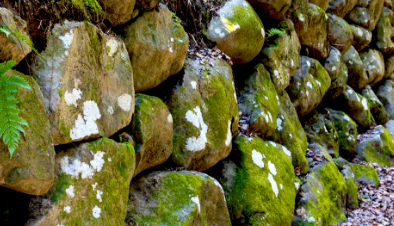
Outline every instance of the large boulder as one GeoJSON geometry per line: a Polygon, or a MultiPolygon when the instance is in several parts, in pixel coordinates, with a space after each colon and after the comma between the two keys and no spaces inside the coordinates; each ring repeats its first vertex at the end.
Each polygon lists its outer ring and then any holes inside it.
{"type": "Polygon", "coordinates": [[[265,34],[263,23],[250,4],[245,0],[231,0],[223,4],[225,5],[216,12],[218,16],[212,18],[209,24],[207,34],[208,39],[217,43],[218,48],[228,55],[235,64],[246,64],[255,58],[259,53],[264,44],[265,34]]]}
{"type": "Polygon", "coordinates": [[[340,156],[347,158],[353,158],[356,152],[357,136],[358,136],[357,125],[346,113],[340,111],[336,111],[331,109],[327,109],[329,113],[328,117],[333,123],[338,136],[339,152],[340,156]]]}
{"type": "Polygon", "coordinates": [[[141,94],[136,94],[136,102],[134,118],[130,128],[130,132],[136,145],[135,147],[136,157],[136,167],[134,172],[134,176],[147,169],[165,162],[171,156],[173,145],[173,118],[167,107],[159,98],[141,94]]]}
{"type": "Polygon", "coordinates": [[[355,89],[359,90],[364,88],[368,83],[369,79],[364,68],[364,65],[361,59],[359,54],[353,46],[351,46],[348,51],[344,54],[342,58],[344,63],[345,63],[348,68],[349,79],[348,80],[348,85],[355,89]]]}
{"type": "Polygon", "coordinates": [[[382,82],[377,89],[376,94],[379,99],[384,106],[385,109],[390,119],[394,119],[394,81],[388,80],[386,80],[382,82]]]}
{"type": "Polygon", "coordinates": [[[144,91],[155,87],[172,75],[176,74],[183,68],[189,44],[189,39],[187,34],[179,22],[177,18],[172,16],[172,14],[164,4],[159,4],[159,11],[154,10],[150,11],[146,11],[132,23],[127,25],[121,29],[120,33],[126,45],[127,50],[129,54],[133,70],[134,85],[136,92],[144,91]]]}
{"type": "Polygon", "coordinates": [[[365,88],[366,89],[363,89],[361,94],[367,99],[368,105],[370,109],[371,113],[377,124],[381,125],[385,124],[388,120],[388,115],[383,105],[376,95],[372,89],[368,84],[365,88]]]}
{"type": "Polygon", "coordinates": [[[277,26],[285,32],[273,36],[268,39],[268,45],[262,49],[261,54],[261,61],[267,69],[271,74],[272,81],[273,81],[278,92],[280,92],[286,88],[289,85],[291,76],[292,76],[298,67],[300,48],[301,48],[298,37],[294,29],[293,23],[289,20],[284,20],[277,26]]]}
{"type": "Polygon", "coordinates": [[[360,57],[363,63],[364,67],[365,70],[368,77],[368,83],[372,86],[373,86],[377,83],[383,79],[385,72],[385,65],[384,58],[381,52],[375,49],[366,49],[366,50],[361,53],[360,52],[360,57]]]}
{"type": "Polygon", "coordinates": [[[334,99],[337,97],[345,90],[348,79],[348,69],[346,65],[342,60],[342,56],[341,52],[337,49],[333,47],[330,49],[330,53],[329,55],[325,61],[324,66],[325,70],[327,71],[331,79],[331,84],[324,97],[325,100],[329,101],[334,99]]]}
{"type": "Polygon", "coordinates": [[[286,18],[286,13],[291,5],[293,0],[249,0],[247,1],[254,7],[257,12],[264,20],[269,21],[269,19],[280,20],[282,20],[286,18]]]}
{"type": "Polygon", "coordinates": [[[137,0],[125,0],[127,1],[121,0],[97,0],[97,2],[101,5],[104,12],[104,18],[108,25],[112,27],[117,26],[123,24],[127,22],[131,19],[134,8],[136,1],[137,0]]]}
{"type": "Polygon", "coordinates": [[[342,18],[350,12],[354,7],[357,4],[358,0],[330,0],[327,12],[338,16],[342,18]]]}
{"type": "Polygon", "coordinates": [[[346,212],[347,186],[346,181],[334,163],[329,161],[330,162],[323,162],[313,168],[306,178],[306,182],[301,187],[301,199],[297,205],[296,210],[296,216],[293,223],[296,225],[336,225],[341,221],[346,219],[345,210],[346,212]]]}
{"type": "Polygon", "coordinates": [[[366,165],[352,164],[351,167],[354,172],[356,181],[359,182],[363,182],[378,187],[380,182],[379,181],[378,173],[377,172],[373,167],[366,165]]]}
{"type": "Polygon", "coordinates": [[[354,39],[352,44],[357,51],[359,51],[363,49],[371,43],[372,39],[372,32],[365,28],[355,25],[351,24],[350,26],[351,26],[353,34],[354,39]]]}
{"type": "Polygon", "coordinates": [[[111,139],[103,138],[90,143],[84,143],[70,149],[59,152],[56,158],[56,179],[54,185],[48,194],[42,197],[33,197],[30,204],[29,215],[31,218],[26,225],[42,226],[53,225],[78,225],[82,223],[85,225],[123,225],[126,215],[130,182],[134,171],[135,163],[135,156],[133,148],[130,143],[117,143],[111,139]]]}
{"type": "Polygon", "coordinates": [[[300,56],[299,67],[292,77],[291,79],[291,83],[287,90],[297,112],[300,117],[304,117],[308,114],[319,105],[331,84],[331,80],[329,75],[323,66],[317,60],[304,56],[300,56]]]}
{"type": "Polygon", "coordinates": [[[308,2],[304,0],[293,0],[290,8],[288,12],[288,17],[291,18],[292,22],[294,23],[294,27],[296,32],[299,38],[301,36],[307,32],[308,26],[308,2]]]}
{"type": "Polygon", "coordinates": [[[309,0],[308,2],[313,4],[321,8],[323,8],[321,9],[325,11],[327,10],[329,6],[330,0],[309,0]]]}
{"type": "Polygon", "coordinates": [[[384,127],[379,125],[370,131],[364,134],[359,135],[360,141],[357,145],[357,154],[364,160],[368,162],[375,163],[385,166],[394,166],[394,141],[391,135],[384,127]]]}
{"type": "Polygon", "coordinates": [[[224,158],[230,153],[232,145],[231,144],[232,137],[237,133],[239,116],[231,66],[223,60],[215,59],[202,65],[198,60],[188,60],[186,64],[185,73],[183,77],[182,83],[176,86],[167,103],[174,120],[174,132],[172,160],[179,165],[191,170],[203,171],[211,167],[224,158]]]}
{"type": "Polygon", "coordinates": [[[33,70],[33,74],[43,93],[45,106],[52,126],[52,133],[55,145],[104,136],[110,136],[130,123],[134,108],[134,93],[132,73],[132,69],[124,43],[120,39],[105,34],[89,23],[65,21],[64,25],[56,24],[49,39],[45,51],[41,53],[47,60],[37,57],[33,70]]]}
{"type": "Polygon", "coordinates": [[[349,49],[353,42],[353,34],[351,26],[343,19],[342,18],[332,14],[328,14],[329,16],[328,35],[328,39],[331,45],[340,50],[342,54],[346,53],[348,49],[349,49]]]}
{"type": "Polygon", "coordinates": [[[394,51],[394,41],[393,43],[394,35],[394,31],[393,33],[394,25],[394,12],[390,9],[386,7],[383,7],[383,10],[375,30],[374,31],[374,38],[376,47],[384,54],[387,55],[391,55],[394,51]]]}
{"type": "Polygon", "coordinates": [[[277,119],[277,125],[276,130],[273,135],[268,139],[270,139],[284,146],[291,152],[292,162],[294,167],[299,169],[301,173],[305,174],[308,170],[308,164],[305,156],[307,149],[307,138],[304,130],[300,122],[296,111],[293,105],[289,96],[285,90],[279,97],[280,106],[278,115],[277,119]]]}
{"type": "Polygon", "coordinates": [[[317,59],[326,58],[329,52],[328,29],[328,17],[326,13],[319,7],[313,4],[308,3],[308,28],[306,32],[300,37],[300,42],[305,53],[309,53],[309,56],[317,59]]]}
{"type": "Polygon", "coordinates": [[[222,184],[225,194],[233,225],[290,225],[294,213],[295,197],[295,176],[290,156],[291,154],[286,148],[273,142],[264,141],[260,138],[256,137],[251,137],[237,136],[234,141],[234,149],[231,154],[230,158],[220,163],[212,169],[215,175],[222,184]]]}
{"type": "Polygon", "coordinates": [[[363,0],[359,0],[357,3],[356,7],[348,14],[348,20],[349,20],[356,24],[368,29],[368,30],[373,31],[381,15],[384,3],[384,1],[380,0],[373,0],[367,1],[363,0]]]}
{"type": "Polygon", "coordinates": [[[354,171],[350,163],[344,159],[340,157],[333,160],[340,171],[346,182],[347,186],[347,195],[346,204],[347,208],[354,209],[358,208],[359,204],[358,197],[358,185],[356,181],[356,176],[354,171]]]}
{"type": "Polygon", "coordinates": [[[21,192],[33,195],[41,195],[47,193],[54,181],[55,161],[55,152],[52,139],[50,125],[45,110],[42,94],[37,83],[29,76],[24,75],[15,71],[9,71],[8,74],[13,75],[17,75],[27,80],[32,90],[23,89],[19,89],[15,99],[19,102],[17,107],[21,110],[18,116],[25,120],[29,126],[24,128],[25,133],[19,140],[18,145],[13,154],[11,159],[7,146],[0,140],[0,186],[4,186],[21,192]]]}
{"type": "Polygon", "coordinates": [[[241,89],[240,87],[239,104],[239,110],[243,116],[247,117],[250,126],[249,131],[257,134],[261,137],[271,136],[275,132],[277,121],[277,117],[279,109],[278,96],[273,82],[271,81],[269,73],[262,64],[257,64],[254,70],[246,79],[241,89]]]}
{"type": "MultiPolygon", "coordinates": [[[[29,54],[32,50],[26,42],[17,38],[14,34],[7,34],[3,32],[0,32],[0,43],[2,43],[0,47],[0,62],[11,60],[13,60],[18,63],[29,54]]],[[[18,16],[9,10],[5,8],[0,7],[0,27],[4,26],[9,29],[13,32],[17,32],[21,33],[25,37],[29,38],[29,36],[26,22],[18,16]]]]}
{"type": "Polygon", "coordinates": [[[213,178],[203,173],[189,171],[169,172],[157,171],[133,180],[130,187],[129,201],[127,209],[127,215],[125,225],[129,226],[136,225],[212,225],[219,225],[230,226],[231,222],[222,186],[213,178]]]}

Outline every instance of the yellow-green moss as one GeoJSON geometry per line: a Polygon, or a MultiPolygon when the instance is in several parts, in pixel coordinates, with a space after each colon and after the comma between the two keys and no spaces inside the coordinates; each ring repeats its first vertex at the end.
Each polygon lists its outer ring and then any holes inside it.
{"type": "Polygon", "coordinates": [[[355,164],[351,165],[351,167],[354,172],[356,180],[356,181],[360,182],[361,181],[369,183],[374,185],[377,186],[379,185],[379,179],[378,175],[376,171],[373,167],[368,166],[364,165],[355,164]]]}

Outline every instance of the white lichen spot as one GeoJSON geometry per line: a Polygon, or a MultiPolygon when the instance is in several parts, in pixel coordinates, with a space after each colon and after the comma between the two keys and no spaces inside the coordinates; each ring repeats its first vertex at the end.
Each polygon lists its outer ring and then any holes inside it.
{"type": "Polygon", "coordinates": [[[97,185],[99,184],[97,182],[92,185],[93,190],[95,190],[97,185]]]}
{"type": "Polygon", "coordinates": [[[98,202],[102,202],[102,198],[101,197],[103,193],[102,191],[98,190],[97,189],[96,198],[100,201],[98,202]]]}
{"type": "Polygon", "coordinates": [[[74,140],[80,139],[93,134],[98,134],[99,132],[97,125],[95,121],[101,118],[100,110],[99,109],[97,105],[94,101],[86,101],[85,103],[84,101],[83,112],[83,117],[80,113],[77,119],[75,122],[74,128],[71,129],[70,133],[70,137],[74,140]]]}
{"type": "Polygon", "coordinates": [[[349,123],[350,121],[350,119],[348,115],[345,115],[344,118],[344,120],[348,121],[349,123]]]}
{"type": "Polygon", "coordinates": [[[196,89],[197,85],[196,81],[191,81],[190,83],[192,88],[195,89],[196,89]]]}
{"type": "Polygon", "coordinates": [[[232,137],[231,126],[231,122],[229,119],[228,123],[228,127],[227,134],[225,142],[225,145],[228,146],[231,144],[232,137]]]}
{"type": "Polygon", "coordinates": [[[268,167],[270,171],[273,175],[276,175],[277,173],[275,165],[270,161],[268,163],[268,167]]]}
{"type": "Polygon", "coordinates": [[[66,213],[70,213],[71,211],[71,207],[69,206],[65,206],[67,207],[63,207],[65,208],[63,209],[66,213]]]}
{"type": "Polygon", "coordinates": [[[252,150],[252,159],[253,161],[258,167],[263,168],[264,166],[263,157],[261,153],[255,150],[252,150]]]}
{"type": "Polygon", "coordinates": [[[307,66],[310,67],[311,65],[310,61],[306,61],[307,66]]]}
{"type": "Polygon", "coordinates": [[[110,39],[106,42],[106,46],[108,51],[108,55],[111,57],[113,57],[114,54],[118,51],[119,43],[115,38],[112,38],[110,39]]]}
{"type": "Polygon", "coordinates": [[[274,72],[273,72],[275,76],[279,76],[279,74],[278,70],[274,70],[274,72]]]}
{"type": "Polygon", "coordinates": [[[261,32],[264,39],[265,37],[265,32],[264,28],[261,28],[261,32]]]}
{"type": "Polygon", "coordinates": [[[65,54],[66,55],[68,55],[68,50],[72,42],[73,38],[73,31],[71,28],[71,30],[63,35],[59,36],[59,38],[63,43],[64,48],[66,49],[65,54]]]}
{"type": "Polygon", "coordinates": [[[316,83],[321,87],[321,83],[317,80],[316,79],[316,83]]]}
{"type": "Polygon", "coordinates": [[[282,119],[281,118],[277,118],[277,130],[280,131],[282,130],[282,119]]]}
{"type": "Polygon", "coordinates": [[[359,28],[357,29],[358,35],[362,37],[363,35],[363,33],[361,29],[359,28]]]}
{"type": "Polygon", "coordinates": [[[108,113],[112,115],[113,113],[114,115],[114,110],[112,106],[108,106],[108,110],[107,108],[108,113]]]}
{"type": "Polygon", "coordinates": [[[280,189],[283,190],[283,186],[284,185],[280,184],[280,189]]]}
{"type": "Polygon", "coordinates": [[[303,22],[305,19],[303,15],[304,14],[300,14],[299,16],[299,20],[303,22]]]}
{"type": "Polygon", "coordinates": [[[347,62],[351,65],[353,65],[353,61],[352,62],[351,60],[347,62]]]}
{"type": "Polygon", "coordinates": [[[97,205],[93,208],[92,213],[94,218],[95,217],[97,220],[100,216],[101,214],[101,210],[97,205]]]}
{"type": "Polygon", "coordinates": [[[199,209],[201,208],[200,205],[199,197],[197,195],[196,197],[192,197],[191,200],[193,202],[197,205],[198,209],[198,213],[200,213],[201,210],[199,209]]]}
{"type": "Polygon", "coordinates": [[[173,42],[174,42],[174,38],[171,38],[170,41],[173,42]]]}
{"type": "Polygon", "coordinates": [[[337,70],[336,69],[336,66],[334,66],[330,69],[333,71],[337,70]]]}
{"type": "Polygon", "coordinates": [[[204,149],[206,145],[207,141],[207,136],[208,127],[205,123],[203,119],[201,111],[199,106],[196,106],[193,110],[193,111],[189,110],[186,114],[186,120],[191,123],[196,127],[200,129],[200,133],[199,137],[191,137],[186,140],[186,149],[193,152],[199,151],[204,149]]]}
{"type": "Polygon", "coordinates": [[[311,89],[314,87],[312,85],[311,82],[308,81],[307,83],[307,87],[311,89]]]}
{"type": "Polygon", "coordinates": [[[293,183],[295,184],[296,191],[297,190],[298,190],[300,186],[300,183],[298,182],[293,183]]]}
{"type": "Polygon", "coordinates": [[[96,153],[91,153],[94,155],[93,160],[91,160],[89,164],[82,162],[78,159],[73,159],[70,164],[70,160],[68,156],[64,156],[61,161],[61,170],[68,175],[79,178],[77,177],[81,176],[82,179],[91,178],[94,174],[94,172],[100,172],[103,166],[104,162],[103,158],[104,152],[99,151],[96,153]]]}
{"type": "Polygon", "coordinates": [[[289,136],[291,140],[293,137],[293,136],[290,132],[289,136]]]}
{"type": "Polygon", "coordinates": [[[308,217],[307,220],[309,222],[315,222],[315,221],[314,217],[310,216],[312,217],[308,217]]]}
{"type": "Polygon", "coordinates": [[[292,156],[291,152],[284,146],[282,146],[282,148],[284,152],[287,156],[291,158],[292,156]]]}
{"type": "Polygon", "coordinates": [[[169,50],[169,52],[172,53],[175,51],[173,49],[170,45],[169,50]]]}
{"type": "Polygon", "coordinates": [[[117,101],[118,105],[122,110],[126,111],[130,111],[132,104],[132,96],[129,94],[125,93],[118,97],[117,101]]]}
{"type": "Polygon", "coordinates": [[[368,109],[368,105],[366,99],[367,98],[362,98],[362,102],[361,100],[362,105],[367,112],[368,109]]]}
{"type": "Polygon", "coordinates": [[[74,191],[74,185],[73,187],[72,185],[68,187],[65,191],[67,195],[73,198],[75,196],[74,191]]]}
{"type": "Polygon", "coordinates": [[[214,32],[215,30],[215,33],[217,33],[221,39],[222,38],[225,36],[225,32],[224,34],[220,28],[215,28],[214,32]]]}
{"type": "Polygon", "coordinates": [[[76,108],[77,106],[77,102],[80,98],[81,100],[82,92],[82,91],[74,88],[72,92],[70,92],[66,91],[64,96],[67,106],[74,105],[76,108]]]}
{"type": "Polygon", "coordinates": [[[294,61],[295,60],[291,59],[291,67],[294,67],[294,61]]]}
{"type": "Polygon", "coordinates": [[[108,158],[108,162],[112,162],[112,159],[110,158],[108,158]]]}
{"type": "Polygon", "coordinates": [[[171,124],[173,123],[173,118],[171,112],[167,117],[167,121],[171,124]]]}
{"type": "Polygon", "coordinates": [[[271,184],[272,189],[276,196],[277,198],[279,193],[279,192],[277,184],[273,177],[274,176],[270,173],[269,172],[268,179],[271,184]]]}

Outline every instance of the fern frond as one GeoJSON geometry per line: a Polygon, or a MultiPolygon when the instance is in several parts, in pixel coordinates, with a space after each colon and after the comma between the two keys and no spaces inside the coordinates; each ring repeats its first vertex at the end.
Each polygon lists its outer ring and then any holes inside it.
{"type": "Polygon", "coordinates": [[[272,28],[269,30],[268,29],[267,36],[269,38],[275,35],[282,34],[286,33],[286,30],[282,29],[272,28]]]}
{"type": "MultiPolygon", "coordinates": [[[[13,68],[16,64],[16,62],[12,60],[8,61],[6,61],[0,64],[0,76],[2,75],[9,70],[13,68]]],[[[0,78],[1,80],[1,76],[0,78]]]]}
{"type": "Polygon", "coordinates": [[[22,88],[31,89],[28,82],[24,79],[21,77],[13,75],[4,75],[0,77],[0,83],[6,90],[10,90],[11,88],[15,89],[18,88],[22,88]]]}

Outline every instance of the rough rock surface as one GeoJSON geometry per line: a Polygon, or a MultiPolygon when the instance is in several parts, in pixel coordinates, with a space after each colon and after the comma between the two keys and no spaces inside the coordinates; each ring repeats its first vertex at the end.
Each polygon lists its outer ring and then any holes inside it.
{"type": "Polygon", "coordinates": [[[173,118],[167,107],[159,98],[141,94],[136,94],[136,102],[134,118],[130,129],[130,133],[134,139],[133,139],[136,144],[135,150],[136,154],[136,167],[134,172],[134,176],[147,169],[165,162],[171,156],[173,145],[173,118]]]}
{"type": "Polygon", "coordinates": [[[33,197],[30,204],[32,207],[29,216],[32,217],[27,225],[41,226],[52,225],[78,225],[82,223],[86,225],[123,225],[126,216],[129,187],[135,165],[135,156],[133,148],[130,143],[121,144],[109,139],[105,138],[88,143],[83,143],[78,146],[59,153],[56,157],[56,177],[54,185],[48,194],[43,197],[33,197]]]}
{"type": "Polygon", "coordinates": [[[187,34],[179,22],[177,18],[172,16],[171,13],[165,5],[160,4],[159,11],[154,10],[150,11],[146,11],[132,23],[127,25],[121,29],[120,33],[126,45],[130,58],[133,69],[134,84],[136,92],[141,92],[155,87],[172,75],[178,73],[184,65],[185,59],[189,44],[189,39],[187,34]]]}
{"type": "Polygon", "coordinates": [[[313,4],[321,8],[322,8],[322,10],[326,11],[328,8],[330,1],[331,0],[309,0],[308,2],[313,4]]]}
{"type": "Polygon", "coordinates": [[[349,49],[353,42],[353,32],[351,27],[345,20],[340,17],[336,16],[337,15],[328,14],[329,18],[328,27],[328,39],[331,45],[340,50],[342,54],[346,53],[348,49],[349,49]]]}
{"type": "Polygon", "coordinates": [[[356,176],[354,171],[352,167],[349,162],[342,158],[336,158],[338,159],[334,159],[334,161],[344,178],[346,182],[347,186],[347,192],[346,207],[350,209],[354,209],[358,207],[359,206],[358,195],[358,185],[356,181],[356,176]]]}
{"type": "Polygon", "coordinates": [[[294,24],[294,27],[296,32],[299,38],[301,36],[307,32],[308,26],[308,2],[303,0],[293,0],[290,8],[288,12],[288,17],[290,17],[294,24]]]}
{"type": "Polygon", "coordinates": [[[368,29],[368,30],[373,31],[381,15],[384,3],[384,1],[380,0],[370,0],[372,1],[359,0],[356,6],[348,15],[348,19],[356,24],[368,29]]]}
{"type": "Polygon", "coordinates": [[[105,15],[104,16],[106,21],[108,21],[109,25],[112,27],[117,26],[123,24],[127,22],[131,19],[136,0],[125,0],[127,1],[121,0],[97,0],[100,5],[101,5],[105,15]]]}
{"type": "Polygon", "coordinates": [[[308,170],[308,164],[305,155],[307,148],[307,138],[304,130],[300,122],[296,111],[286,91],[279,95],[279,101],[280,105],[279,112],[277,119],[277,125],[275,133],[270,137],[273,141],[282,145],[286,147],[291,153],[293,166],[299,169],[301,173],[306,173],[308,170]]]}
{"type": "Polygon", "coordinates": [[[299,60],[300,46],[299,40],[295,31],[293,23],[289,19],[281,22],[278,26],[281,29],[286,32],[270,37],[268,40],[268,45],[262,49],[261,56],[261,61],[267,69],[271,74],[272,81],[273,81],[278,92],[283,91],[290,83],[291,77],[297,69],[299,60]]]}
{"type": "Polygon", "coordinates": [[[391,55],[394,51],[394,41],[393,43],[394,35],[394,31],[393,33],[394,25],[394,12],[388,8],[384,7],[381,15],[375,30],[374,31],[374,39],[376,47],[384,54],[387,55],[391,55]]]}
{"type": "Polygon", "coordinates": [[[379,186],[379,179],[378,175],[376,171],[373,167],[369,166],[356,164],[352,164],[351,167],[353,170],[355,174],[355,177],[357,182],[362,182],[371,184],[375,186],[379,186]]]}
{"type": "Polygon", "coordinates": [[[377,89],[376,94],[377,96],[384,106],[385,109],[388,114],[390,119],[394,119],[394,82],[390,80],[386,80],[382,82],[377,89]]]}
{"type": "Polygon", "coordinates": [[[286,15],[286,13],[291,5],[292,4],[292,0],[276,0],[272,1],[268,0],[248,0],[249,3],[254,7],[256,11],[264,20],[265,21],[269,21],[269,19],[280,20],[281,20],[285,19],[286,15]]]}
{"type": "Polygon", "coordinates": [[[159,1],[160,0],[136,0],[136,5],[143,8],[147,10],[150,10],[154,8],[158,5],[159,1]]]}
{"type": "Polygon", "coordinates": [[[222,162],[213,169],[216,173],[218,180],[222,183],[226,196],[233,225],[290,225],[293,215],[295,196],[295,176],[290,157],[291,153],[284,147],[273,142],[264,141],[260,138],[256,137],[249,137],[237,136],[234,141],[234,149],[230,158],[222,162]]]}
{"type": "Polygon", "coordinates": [[[231,0],[226,2],[222,8],[216,12],[218,16],[212,18],[209,24],[207,32],[207,37],[212,41],[216,42],[219,49],[221,50],[229,56],[235,64],[246,64],[255,58],[259,53],[264,44],[265,34],[263,23],[250,4],[245,0],[231,0]]]}
{"type": "Polygon", "coordinates": [[[334,99],[337,97],[345,90],[348,79],[348,69],[346,65],[342,60],[342,56],[341,52],[337,49],[333,47],[332,49],[331,47],[330,53],[325,62],[324,65],[325,70],[327,71],[331,79],[331,84],[324,97],[325,100],[329,101],[334,99]]]}
{"type": "Polygon", "coordinates": [[[382,80],[385,73],[385,65],[384,58],[381,52],[375,49],[367,49],[361,53],[360,56],[364,66],[364,68],[368,77],[368,83],[372,86],[373,86],[378,82],[382,80]]]}
{"type": "Polygon", "coordinates": [[[255,66],[253,73],[246,78],[243,86],[240,90],[239,101],[239,111],[248,118],[250,126],[249,131],[256,133],[261,137],[271,136],[275,131],[277,123],[277,117],[279,109],[278,95],[277,94],[274,83],[271,81],[269,73],[261,63],[255,66]]]}
{"type": "Polygon", "coordinates": [[[394,166],[394,143],[393,138],[389,132],[382,126],[378,126],[364,134],[358,136],[359,142],[357,145],[357,154],[364,160],[369,162],[376,163],[386,166],[394,166]]]}
{"type": "Polygon", "coordinates": [[[56,24],[48,41],[47,47],[42,54],[47,60],[38,57],[33,68],[33,74],[43,93],[45,106],[52,126],[52,133],[55,145],[104,136],[111,136],[120,129],[125,127],[130,123],[134,108],[134,92],[131,66],[125,45],[120,39],[104,34],[93,25],[89,23],[66,21],[63,25],[56,24]]]}
{"type": "Polygon", "coordinates": [[[46,115],[42,94],[37,83],[29,76],[23,75],[15,71],[9,71],[8,74],[13,75],[17,75],[28,81],[32,90],[23,89],[19,89],[16,98],[18,102],[18,106],[21,111],[18,115],[28,123],[29,127],[24,127],[25,133],[19,140],[19,144],[11,158],[6,145],[0,140],[0,186],[4,186],[21,192],[33,195],[41,195],[47,193],[54,181],[55,159],[55,152],[52,139],[49,121],[46,115]]]}
{"type": "Polygon", "coordinates": [[[299,67],[292,77],[291,79],[291,83],[287,90],[296,110],[300,117],[302,117],[308,114],[322,101],[323,97],[327,91],[331,84],[331,80],[329,75],[323,66],[317,60],[304,56],[300,56],[299,67]]]}
{"type": "Polygon", "coordinates": [[[390,78],[392,81],[394,78],[394,56],[390,56],[392,57],[386,57],[385,60],[385,73],[384,78],[390,78]]]}
{"type": "MultiPolygon", "coordinates": [[[[11,34],[7,36],[4,32],[0,32],[0,43],[2,43],[0,47],[0,62],[11,60],[15,60],[18,64],[28,54],[33,50],[23,41],[20,41],[15,35],[11,34]]],[[[5,26],[13,32],[19,32],[28,38],[29,36],[27,28],[27,23],[22,19],[14,14],[9,10],[5,8],[0,7],[0,27],[5,26]]]]}
{"type": "Polygon", "coordinates": [[[377,123],[381,125],[385,124],[388,120],[388,115],[383,105],[376,95],[372,89],[368,84],[362,91],[362,95],[367,99],[368,105],[370,109],[372,115],[376,122],[377,123]]]}
{"type": "Polygon", "coordinates": [[[371,43],[372,39],[372,32],[367,29],[364,28],[356,25],[351,24],[350,26],[351,26],[353,34],[354,39],[352,44],[357,51],[359,51],[363,49],[371,43]]]}
{"type": "Polygon", "coordinates": [[[217,59],[203,65],[195,60],[187,60],[182,83],[176,86],[168,101],[169,108],[174,120],[174,130],[173,151],[172,160],[179,165],[191,170],[203,171],[211,167],[221,160],[228,156],[231,150],[231,141],[233,136],[237,133],[239,116],[237,102],[233,80],[232,70],[229,64],[222,60],[217,59]]]}
{"type": "Polygon", "coordinates": [[[348,73],[349,77],[348,81],[348,85],[355,89],[362,89],[368,84],[369,80],[369,79],[364,68],[363,62],[361,59],[359,54],[353,46],[351,46],[347,52],[343,55],[343,60],[347,66],[348,68],[348,73]]]}
{"type": "Polygon", "coordinates": [[[342,18],[344,18],[346,14],[353,9],[356,4],[357,4],[358,0],[330,0],[329,3],[328,9],[327,11],[332,14],[336,15],[342,18]]]}

